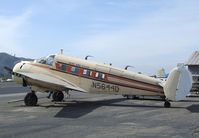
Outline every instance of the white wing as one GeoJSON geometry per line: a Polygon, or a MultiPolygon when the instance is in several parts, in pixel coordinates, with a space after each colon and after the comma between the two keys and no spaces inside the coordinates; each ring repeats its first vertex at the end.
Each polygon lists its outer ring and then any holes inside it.
{"type": "Polygon", "coordinates": [[[21,77],[25,80],[28,85],[34,85],[38,87],[42,87],[50,90],[52,89],[59,90],[74,90],[82,92],[88,92],[83,89],[79,87],[67,80],[60,77],[46,74],[32,73],[17,72],[18,75],[19,73],[21,77]]]}

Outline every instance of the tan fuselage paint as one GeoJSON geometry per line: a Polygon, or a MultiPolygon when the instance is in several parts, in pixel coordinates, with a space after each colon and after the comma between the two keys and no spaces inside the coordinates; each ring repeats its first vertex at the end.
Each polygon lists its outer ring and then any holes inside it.
{"type": "Polygon", "coordinates": [[[161,81],[150,77],[145,75],[140,74],[125,70],[117,68],[107,65],[103,64],[99,64],[95,62],[80,59],[72,57],[70,57],[62,55],[56,55],[54,61],[53,66],[50,66],[34,62],[31,62],[26,65],[24,70],[26,70],[29,72],[37,73],[52,74],[56,76],[58,76],[69,81],[74,84],[90,93],[98,93],[128,95],[158,95],[162,96],[164,95],[163,88],[158,84],[162,82],[161,81]],[[60,70],[62,69],[55,67],[58,65],[63,65],[63,64],[71,68],[71,67],[75,67],[79,69],[79,73],[72,73],[71,71],[65,70],[60,70]],[[82,73],[83,70],[89,70],[93,72],[91,73],[96,73],[93,75],[85,77],[82,73]],[[97,72],[103,74],[103,79],[97,79],[95,76],[97,72]]]}

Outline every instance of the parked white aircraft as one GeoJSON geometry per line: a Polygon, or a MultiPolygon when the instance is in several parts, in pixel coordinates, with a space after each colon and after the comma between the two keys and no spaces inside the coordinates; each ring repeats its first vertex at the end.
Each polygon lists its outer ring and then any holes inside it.
{"type": "Polygon", "coordinates": [[[36,106],[38,99],[35,92],[53,92],[53,97],[52,95],[54,101],[62,101],[64,97],[63,92],[68,92],[69,90],[73,90],[86,93],[108,94],[129,95],[134,95],[141,96],[145,95],[150,96],[166,96],[164,106],[166,107],[170,107],[170,101],[176,101],[184,99],[189,92],[191,88],[191,76],[184,66],[179,66],[175,68],[171,71],[169,76],[166,82],[144,75],[133,72],[123,69],[116,68],[109,65],[101,64],[94,62],[82,59],[66,56],[62,54],[56,54],[30,62],[31,61],[24,61],[17,63],[13,69],[12,73],[16,82],[24,85],[22,86],[30,86],[32,92],[27,94],[24,99],[25,105],[30,106],[36,106]]]}

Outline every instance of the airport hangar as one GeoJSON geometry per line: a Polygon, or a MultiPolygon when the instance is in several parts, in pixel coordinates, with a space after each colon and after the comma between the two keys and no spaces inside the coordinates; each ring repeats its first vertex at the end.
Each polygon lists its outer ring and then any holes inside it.
{"type": "Polygon", "coordinates": [[[190,72],[191,72],[192,76],[193,83],[191,91],[192,93],[196,93],[199,94],[199,51],[195,51],[188,60],[185,64],[187,65],[190,72]]]}

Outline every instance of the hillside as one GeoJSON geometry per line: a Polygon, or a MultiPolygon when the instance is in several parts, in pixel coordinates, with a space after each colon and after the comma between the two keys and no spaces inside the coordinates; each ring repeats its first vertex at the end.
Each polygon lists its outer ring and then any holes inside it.
{"type": "Polygon", "coordinates": [[[0,77],[6,77],[10,75],[7,73],[8,72],[4,70],[4,66],[6,66],[10,68],[13,68],[16,63],[21,61],[22,60],[32,60],[30,59],[23,58],[21,57],[17,57],[10,55],[6,53],[0,53],[0,77]]]}

